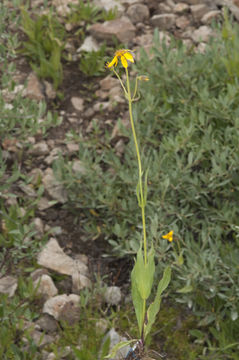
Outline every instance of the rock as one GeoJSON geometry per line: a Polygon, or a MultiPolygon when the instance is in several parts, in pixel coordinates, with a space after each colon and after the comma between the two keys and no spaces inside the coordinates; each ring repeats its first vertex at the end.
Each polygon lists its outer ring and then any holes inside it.
{"type": "Polygon", "coordinates": [[[100,86],[103,91],[108,91],[113,87],[118,85],[119,84],[119,80],[115,78],[114,78],[110,75],[108,75],[108,76],[101,80],[100,81],[100,86]]]}
{"type": "Polygon", "coordinates": [[[47,168],[44,175],[42,179],[42,182],[44,186],[46,191],[50,197],[57,201],[61,203],[65,203],[67,200],[67,195],[66,190],[65,190],[60,182],[56,180],[56,179],[51,168],[47,168]]]}
{"type": "Polygon", "coordinates": [[[36,289],[37,287],[37,294],[39,295],[45,300],[58,294],[58,291],[53,281],[49,275],[45,274],[43,274],[35,280],[34,280],[33,284],[36,289]]]}
{"type": "Polygon", "coordinates": [[[178,5],[177,3],[173,9],[174,13],[180,15],[181,15],[189,11],[189,5],[184,3],[178,3],[178,5]]]}
{"type": "Polygon", "coordinates": [[[200,21],[203,16],[211,10],[204,4],[199,4],[197,5],[193,5],[190,7],[191,11],[192,14],[195,21],[200,21]]]}
{"type": "Polygon", "coordinates": [[[128,9],[126,13],[129,17],[133,24],[136,24],[140,22],[144,22],[144,21],[148,20],[150,15],[149,10],[147,6],[142,4],[136,4],[138,3],[131,5],[128,9]]]}
{"type": "Polygon", "coordinates": [[[221,11],[217,10],[213,10],[208,12],[201,18],[201,22],[206,25],[210,24],[212,21],[218,19],[222,16],[221,11]]]}
{"type": "Polygon", "coordinates": [[[77,49],[77,53],[83,52],[83,51],[87,52],[98,51],[100,48],[98,44],[94,39],[92,36],[87,36],[84,40],[83,44],[77,49]]]}
{"type": "Polygon", "coordinates": [[[42,170],[38,168],[35,168],[30,171],[29,176],[31,179],[31,184],[36,185],[40,183],[43,176],[43,174],[42,170]]]}
{"type": "Polygon", "coordinates": [[[108,325],[108,321],[106,319],[102,318],[103,319],[100,319],[96,322],[95,327],[97,334],[102,335],[107,331],[108,325]]]}
{"type": "Polygon", "coordinates": [[[161,14],[171,13],[172,11],[173,10],[169,7],[171,6],[169,6],[164,3],[160,3],[158,6],[158,13],[161,14]]]}
{"type": "Polygon", "coordinates": [[[10,298],[11,297],[15,294],[18,284],[17,278],[16,278],[12,276],[6,276],[1,278],[0,279],[0,293],[4,294],[8,294],[10,298]]]}
{"type": "Polygon", "coordinates": [[[177,18],[176,21],[176,26],[181,29],[184,30],[186,27],[190,25],[190,21],[188,17],[184,16],[181,16],[177,18]]]}
{"type": "Polygon", "coordinates": [[[135,27],[127,17],[120,17],[122,18],[118,19],[107,21],[103,23],[98,23],[94,24],[90,27],[89,31],[94,38],[101,41],[102,40],[108,42],[109,44],[113,44],[113,37],[115,36],[120,42],[125,43],[129,42],[130,41],[135,37],[136,29],[135,27]]]}
{"type": "Polygon", "coordinates": [[[80,112],[82,112],[84,108],[84,100],[82,98],[78,97],[72,97],[71,100],[71,102],[73,106],[75,109],[76,110],[80,112]]]}
{"type": "MultiPolygon", "coordinates": [[[[30,333],[31,338],[36,345],[41,348],[45,346],[54,342],[55,338],[53,336],[45,334],[37,330],[35,330],[30,333]]],[[[25,341],[28,342],[27,338],[25,341]]]]}
{"type": "Polygon", "coordinates": [[[50,99],[52,100],[56,98],[56,92],[52,84],[49,82],[45,80],[44,79],[45,92],[49,100],[50,99]]]}
{"type": "Polygon", "coordinates": [[[30,154],[34,156],[43,156],[48,154],[49,153],[49,149],[47,143],[44,141],[40,141],[42,142],[39,142],[33,145],[32,149],[30,150],[30,154]]]}
{"type": "Polygon", "coordinates": [[[53,0],[52,3],[52,5],[56,7],[56,11],[60,16],[64,17],[70,13],[71,11],[69,5],[73,4],[77,5],[78,4],[78,0],[53,0]]]}
{"type": "Polygon", "coordinates": [[[121,299],[121,291],[119,287],[115,286],[110,286],[112,287],[107,287],[107,288],[104,295],[105,299],[106,302],[110,305],[118,305],[120,303],[121,299]]]}
{"type": "Polygon", "coordinates": [[[43,331],[46,333],[53,333],[57,331],[58,327],[57,321],[50,315],[46,313],[44,314],[42,314],[40,318],[35,322],[36,326],[38,326],[39,330],[43,331]]]}
{"type": "MultiPolygon", "coordinates": [[[[204,2],[204,0],[184,0],[183,2],[190,5],[195,5],[199,3],[200,2],[204,2]]],[[[177,3],[182,2],[182,0],[173,0],[177,3]]]]}
{"type": "Polygon", "coordinates": [[[172,28],[175,24],[176,18],[175,14],[163,14],[159,15],[154,15],[151,19],[151,24],[156,27],[157,27],[161,30],[168,30],[172,28]]]}
{"type": "Polygon", "coordinates": [[[36,232],[37,230],[37,234],[39,237],[43,236],[44,232],[44,225],[42,220],[40,219],[42,218],[36,217],[38,218],[34,218],[33,222],[36,232]]]}
{"type": "Polygon", "coordinates": [[[58,147],[56,147],[50,152],[49,156],[47,156],[44,160],[44,161],[47,165],[51,165],[57,158],[58,160],[59,154],[63,153],[62,152],[62,149],[58,147]]]}
{"type": "Polygon", "coordinates": [[[82,175],[86,174],[86,168],[84,164],[81,160],[74,160],[72,163],[72,170],[76,173],[78,173],[82,175]]]}
{"type": "Polygon", "coordinates": [[[98,7],[102,9],[102,8],[107,12],[116,10],[116,13],[118,16],[123,14],[123,13],[125,9],[124,7],[119,1],[115,0],[93,0],[93,4],[98,7]]]}
{"type": "Polygon", "coordinates": [[[52,206],[54,205],[49,201],[49,199],[45,197],[41,197],[41,198],[37,204],[38,209],[41,211],[43,211],[51,207],[52,206]]]}
{"type": "Polygon", "coordinates": [[[213,33],[212,29],[205,25],[203,25],[194,31],[191,36],[192,40],[197,43],[202,42],[208,42],[210,37],[214,34],[213,33]]]}
{"type": "Polygon", "coordinates": [[[51,238],[39,254],[37,261],[38,264],[47,268],[55,271],[59,273],[71,276],[76,271],[86,276],[88,273],[88,267],[82,262],[73,259],[64,253],[63,249],[59,245],[56,239],[51,238]]]}
{"type": "Polygon", "coordinates": [[[79,150],[79,144],[75,143],[69,143],[66,145],[68,152],[69,155],[73,155],[73,154],[78,152],[79,150]]]}
{"type": "MultiPolygon", "coordinates": [[[[103,339],[102,346],[103,348],[103,346],[108,339],[109,339],[110,343],[109,350],[110,350],[117,344],[122,341],[127,341],[128,339],[119,335],[115,330],[113,327],[105,336],[103,339]]],[[[125,359],[127,354],[130,349],[130,346],[126,346],[118,350],[118,351],[116,355],[113,359],[111,358],[108,360],[120,360],[125,359]]]]}
{"type": "Polygon", "coordinates": [[[79,312],[80,310],[79,304],[80,300],[80,296],[75,294],[72,294],[68,295],[64,294],[62,295],[58,295],[47,300],[44,305],[43,308],[43,313],[46,313],[52,316],[57,320],[62,316],[64,315],[62,314],[66,309],[64,310],[65,305],[69,303],[72,304],[69,306],[73,309],[77,308],[79,312]]]}
{"type": "Polygon", "coordinates": [[[31,72],[27,79],[27,86],[24,92],[24,95],[29,98],[32,99],[39,101],[44,100],[45,97],[43,93],[44,89],[42,84],[39,80],[37,76],[34,72],[31,72]]]}

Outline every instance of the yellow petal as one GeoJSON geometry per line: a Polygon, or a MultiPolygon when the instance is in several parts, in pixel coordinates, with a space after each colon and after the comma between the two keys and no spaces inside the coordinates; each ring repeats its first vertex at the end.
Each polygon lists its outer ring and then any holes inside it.
{"type": "Polygon", "coordinates": [[[111,62],[107,64],[107,67],[110,68],[110,67],[115,66],[116,68],[118,61],[118,59],[116,55],[111,62]]]}
{"type": "Polygon", "coordinates": [[[164,239],[166,239],[170,242],[174,241],[173,240],[173,231],[170,231],[169,233],[161,237],[164,239]]]}
{"type": "Polygon", "coordinates": [[[133,56],[130,52],[126,52],[124,55],[125,58],[131,62],[134,63],[134,60],[133,56]]]}
{"type": "Polygon", "coordinates": [[[125,55],[122,55],[121,58],[121,62],[124,68],[127,68],[128,67],[127,58],[126,60],[125,55]]]}

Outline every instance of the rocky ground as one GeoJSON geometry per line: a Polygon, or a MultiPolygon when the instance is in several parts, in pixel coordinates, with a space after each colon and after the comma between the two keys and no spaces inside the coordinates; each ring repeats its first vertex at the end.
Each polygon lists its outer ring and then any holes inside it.
{"type": "MultiPolygon", "coordinates": [[[[24,96],[38,101],[45,100],[50,108],[56,108],[62,118],[62,124],[43,138],[41,134],[26,140],[31,146],[23,156],[32,158],[31,165],[24,164],[24,171],[37,182],[40,176],[45,189],[44,194],[38,204],[37,216],[34,221],[39,234],[43,234],[51,228],[57,227],[57,231],[38,255],[37,262],[41,268],[31,274],[34,283],[39,284],[38,291],[43,298],[42,309],[42,316],[34,325],[33,337],[36,342],[41,338],[42,331],[46,331],[42,344],[52,342],[57,334],[57,321],[63,319],[71,324],[76,321],[79,314],[77,310],[80,290],[91,285],[92,274],[100,267],[100,273],[111,274],[105,297],[107,303],[117,305],[121,300],[121,285],[128,276],[126,269],[127,262],[113,259],[104,260],[101,256],[105,247],[104,241],[95,245],[92,241],[89,247],[82,239],[83,235],[79,225],[73,225],[74,217],[63,206],[67,200],[67,193],[54,177],[52,166],[59,153],[69,156],[76,171],[84,171],[81,163],[77,156],[78,144],[66,141],[65,135],[71,128],[86,135],[91,132],[93,119],[102,126],[107,126],[112,129],[112,140],[119,154],[123,148],[122,139],[118,139],[116,120],[120,115],[127,125],[128,119],[127,108],[118,81],[106,72],[104,77],[94,81],[89,91],[88,77],[81,77],[80,82],[77,64],[81,51],[96,51],[104,41],[111,46],[113,34],[121,43],[127,44],[127,48],[134,49],[135,54],[139,54],[139,48],[143,47],[148,53],[153,43],[154,30],[158,27],[160,36],[169,42],[171,34],[181,40],[195,51],[204,51],[210,38],[214,33],[211,24],[222,19],[223,6],[227,6],[237,22],[239,19],[239,1],[221,0],[110,0],[93,0],[94,4],[107,10],[117,8],[118,15],[117,19],[102,23],[95,23],[88,30],[83,44],[75,44],[69,41],[66,45],[66,51],[70,53],[75,62],[64,68],[64,80],[62,86],[64,93],[63,101],[58,99],[50,82],[39,80],[27,63],[25,59],[21,57],[16,60],[18,72],[13,76],[18,84],[13,93],[5,92],[5,100],[9,107],[16,92],[23,91],[24,96]],[[62,284],[61,295],[57,295],[59,291],[46,269],[69,276],[69,283],[62,284]],[[95,95],[89,97],[89,92],[95,95]]],[[[6,138],[2,143],[5,158],[9,160],[14,159],[21,146],[17,139],[9,142],[6,138]]],[[[0,279],[0,291],[13,295],[17,287],[17,278],[13,274],[0,279]]],[[[51,0],[63,22],[70,3],[77,3],[79,0],[51,0]]],[[[31,185],[16,188],[16,195],[23,195],[35,199],[37,195],[31,185]]],[[[40,9],[44,1],[32,0],[31,5],[40,9]]],[[[54,354],[45,354],[45,359],[54,359],[54,354]]],[[[13,204],[16,199],[8,198],[6,204],[13,204]]],[[[64,25],[69,34],[72,30],[69,24],[64,25]]]]}

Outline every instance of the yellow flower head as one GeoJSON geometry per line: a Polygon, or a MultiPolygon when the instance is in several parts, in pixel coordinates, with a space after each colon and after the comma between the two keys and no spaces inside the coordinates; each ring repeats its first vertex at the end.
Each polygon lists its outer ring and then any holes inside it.
{"type": "Polygon", "coordinates": [[[163,236],[161,237],[164,239],[166,239],[170,242],[174,241],[173,240],[173,230],[171,231],[170,232],[163,236]]]}
{"type": "Polygon", "coordinates": [[[106,65],[109,68],[114,67],[112,66],[116,67],[118,63],[118,59],[119,57],[124,68],[127,68],[128,66],[128,61],[134,63],[134,59],[131,51],[127,49],[120,49],[115,52],[114,57],[112,61],[106,65]]]}

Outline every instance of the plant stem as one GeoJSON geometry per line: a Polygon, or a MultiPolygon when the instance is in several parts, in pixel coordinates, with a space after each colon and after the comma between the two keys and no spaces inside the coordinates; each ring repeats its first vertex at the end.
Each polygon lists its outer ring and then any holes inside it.
{"type": "Polygon", "coordinates": [[[133,136],[135,145],[137,158],[138,162],[139,178],[140,198],[141,205],[140,203],[141,210],[142,221],[143,229],[143,233],[144,253],[144,260],[145,266],[147,263],[147,241],[146,232],[145,211],[145,203],[143,191],[142,178],[142,169],[141,160],[138,143],[135,129],[133,117],[132,112],[132,101],[129,77],[128,70],[126,67],[125,72],[126,70],[127,86],[128,99],[129,109],[130,119],[133,136]]]}

